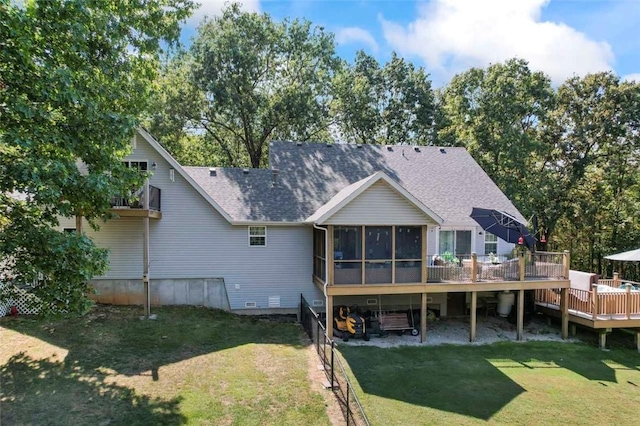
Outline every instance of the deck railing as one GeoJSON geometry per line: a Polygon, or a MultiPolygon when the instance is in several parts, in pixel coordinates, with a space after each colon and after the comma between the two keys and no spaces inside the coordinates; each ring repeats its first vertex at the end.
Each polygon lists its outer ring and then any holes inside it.
{"type": "Polygon", "coordinates": [[[550,280],[567,280],[569,268],[569,253],[535,252],[537,253],[525,253],[515,258],[500,256],[470,254],[466,255],[427,255],[423,266],[423,260],[364,261],[358,260],[335,260],[333,270],[333,283],[337,285],[370,284],[402,284],[421,283],[424,266],[426,283],[442,283],[497,282],[535,280],[539,281],[550,280]]]}
{"type": "Polygon", "coordinates": [[[504,256],[484,255],[458,255],[454,258],[436,255],[428,256],[430,263],[427,267],[427,283],[452,282],[467,282],[545,280],[555,280],[568,279],[568,252],[561,253],[537,252],[524,254],[516,258],[508,258],[504,256]]]}
{"type": "MultiPolygon", "coordinates": [[[[141,209],[145,208],[147,195],[144,187],[126,197],[118,195],[119,196],[112,197],[110,203],[112,208],[119,209],[124,208],[141,209]]],[[[150,210],[161,211],[161,189],[151,185],[148,185],[149,200],[147,208],[150,210]]]]}
{"type": "MultiPolygon", "coordinates": [[[[573,288],[568,289],[568,309],[575,312],[585,314],[595,320],[601,317],[600,319],[610,319],[614,317],[622,319],[629,319],[633,315],[640,315],[640,290],[633,289],[629,286],[623,289],[618,289],[614,292],[615,288],[602,283],[610,280],[600,280],[590,291],[573,288]],[[607,286],[612,288],[612,290],[598,290],[599,286],[607,286]]],[[[536,302],[541,304],[554,306],[559,308],[560,304],[560,291],[552,289],[540,289],[535,292],[536,302]]]]}

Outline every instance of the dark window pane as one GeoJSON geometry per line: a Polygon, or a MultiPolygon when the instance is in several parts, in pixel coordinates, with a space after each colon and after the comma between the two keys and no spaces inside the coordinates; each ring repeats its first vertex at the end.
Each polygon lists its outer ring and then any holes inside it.
{"type": "Polygon", "coordinates": [[[334,228],[334,260],[357,260],[361,259],[362,245],[361,227],[349,227],[339,226],[334,228]]]}
{"type": "Polygon", "coordinates": [[[422,254],[422,244],[421,227],[408,227],[398,226],[396,229],[396,259],[420,259],[422,254]]]}
{"type": "Polygon", "coordinates": [[[456,231],[456,240],[455,255],[469,255],[471,252],[471,231],[456,231]]]}
{"type": "Polygon", "coordinates": [[[366,259],[391,259],[392,255],[392,227],[373,227],[367,226],[365,229],[366,255],[366,259]]]}

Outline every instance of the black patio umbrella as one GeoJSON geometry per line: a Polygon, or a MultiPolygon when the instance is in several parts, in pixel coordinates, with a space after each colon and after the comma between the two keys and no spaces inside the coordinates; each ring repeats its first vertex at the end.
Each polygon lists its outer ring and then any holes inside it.
{"type": "Polygon", "coordinates": [[[522,236],[522,242],[529,250],[534,251],[535,249],[536,238],[532,236],[525,226],[515,218],[507,213],[498,210],[481,208],[474,207],[470,216],[485,230],[508,242],[517,244],[522,236]]]}

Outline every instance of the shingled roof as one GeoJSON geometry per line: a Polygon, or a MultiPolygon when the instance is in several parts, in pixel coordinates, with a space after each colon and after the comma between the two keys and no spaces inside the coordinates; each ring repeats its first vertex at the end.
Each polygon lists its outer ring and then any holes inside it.
{"type": "Polygon", "coordinates": [[[208,167],[184,167],[184,169],[203,190],[236,222],[282,222],[297,223],[305,221],[343,189],[376,173],[382,171],[443,220],[442,225],[475,226],[475,221],[469,217],[473,207],[491,208],[505,211],[521,220],[525,220],[513,205],[463,147],[429,147],[272,142],[270,146],[270,169],[251,169],[217,168],[214,173],[208,167]]]}

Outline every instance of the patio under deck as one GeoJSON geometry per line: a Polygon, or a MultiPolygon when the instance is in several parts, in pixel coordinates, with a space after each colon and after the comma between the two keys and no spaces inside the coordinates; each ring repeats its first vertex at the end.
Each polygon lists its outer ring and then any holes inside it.
{"type": "MultiPolygon", "coordinates": [[[[419,282],[367,283],[366,271],[362,268],[362,279],[365,283],[341,284],[335,272],[340,270],[329,257],[328,280],[326,284],[327,304],[327,324],[333,324],[333,298],[337,296],[350,296],[416,294],[421,294],[421,316],[420,333],[422,343],[426,340],[427,294],[466,292],[471,293],[470,314],[470,341],[474,341],[476,333],[476,309],[478,305],[478,293],[489,291],[515,291],[518,297],[517,309],[517,334],[519,341],[522,337],[524,320],[524,290],[532,290],[557,292],[562,320],[562,336],[567,339],[569,320],[568,308],[569,274],[569,253],[526,253],[522,252],[518,258],[502,264],[495,264],[479,261],[479,257],[474,254],[468,259],[461,261],[462,266],[429,266],[421,267],[418,276],[423,279],[419,282]]],[[[320,277],[314,276],[314,281],[320,290],[325,290],[325,283],[320,277]]],[[[392,268],[391,272],[392,282],[399,274],[392,268]]],[[[428,257],[424,256],[421,264],[426,266],[428,257]]],[[[331,339],[333,327],[326,328],[331,339]]],[[[391,267],[395,268],[395,261],[391,267]]]]}
{"type": "MultiPolygon", "coordinates": [[[[624,281],[626,287],[622,288],[623,282],[617,276],[611,280],[599,280],[598,284],[593,285],[592,290],[588,291],[572,288],[568,289],[568,314],[573,335],[577,324],[596,330],[599,334],[600,346],[604,350],[606,346],[606,335],[614,328],[631,329],[634,333],[637,348],[640,352],[640,290],[634,289],[633,284],[640,287],[640,283],[624,281]],[[608,290],[597,290],[604,287],[608,290]]],[[[537,309],[547,315],[554,317],[560,317],[561,295],[550,289],[537,289],[535,296],[537,309]]]]}

